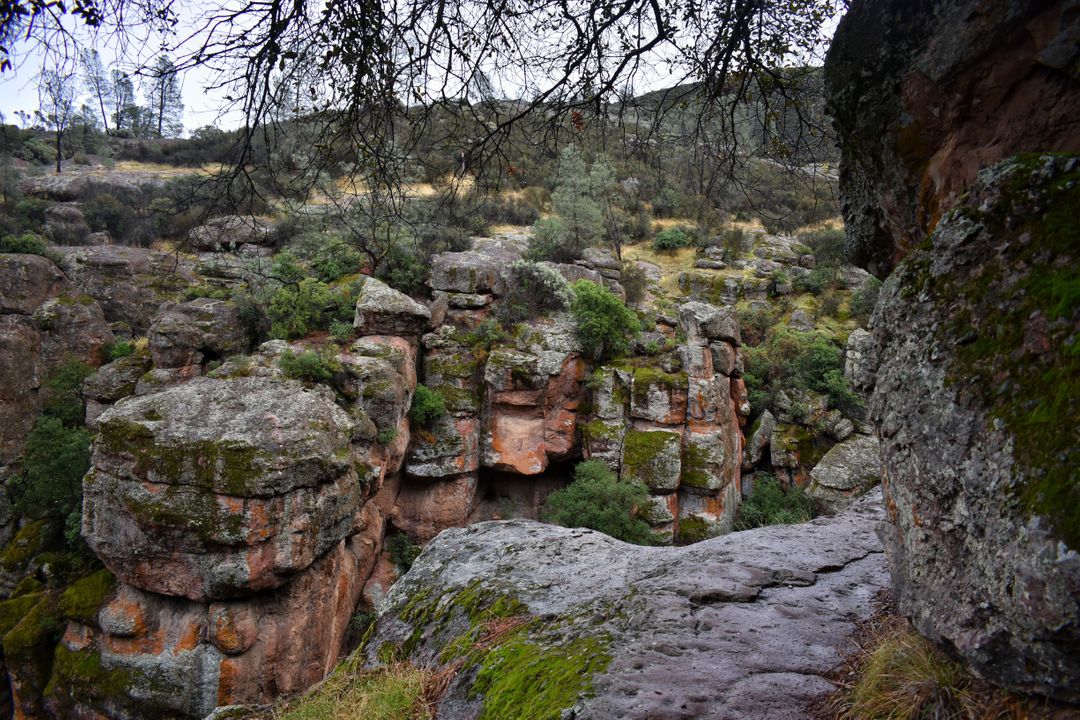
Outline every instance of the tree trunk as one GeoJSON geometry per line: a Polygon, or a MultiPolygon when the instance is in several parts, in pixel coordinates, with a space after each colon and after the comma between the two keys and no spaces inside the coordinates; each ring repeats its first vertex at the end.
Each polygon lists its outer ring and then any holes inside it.
{"type": "Polygon", "coordinates": [[[58,127],[56,134],[56,173],[61,175],[62,142],[63,130],[58,127]]]}

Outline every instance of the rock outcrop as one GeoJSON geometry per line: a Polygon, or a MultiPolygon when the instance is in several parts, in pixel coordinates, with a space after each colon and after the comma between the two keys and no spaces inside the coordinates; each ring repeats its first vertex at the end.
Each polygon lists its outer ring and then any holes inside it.
{"type": "Polygon", "coordinates": [[[1076,469],[1080,464],[1080,438],[1075,420],[1080,412],[1076,347],[1080,340],[1079,306],[1074,289],[1080,282],[1080,236],[1075,213],[1080,204],[1080,158],[1031,155],[1004,162],[980,174],[966,199],[944,217],[928,240],[905,259],[887,282],[873,325],[875,339],[882,349],[871,413],[880,426],[890,521],[884,536],[900,607],[922,632],[959,652],[979,674],[1003,685],[1074,701],[1080,700],[1075,680],[1080,674],[1080,491],[1076,469]]]}
{"type": "Polygon", "coordinates": [[[0,465],[17,458],[41,408],[41,387],[60,366],[73,360],[97,364],[103,346],[114,339],[100,307],[94,299],[79,292],[51,260],[36,255],[18,254],[0,254],[0,465]]]}
{"type": "Polygon", "coordinates": [[[842,152],[840,185],[850,258],[882,277],[912,248],[919,243],[968,187],[980,169],[1022,151],[1080,151],[1080,136],[1076,123],[1080,108],[1076,69],[1080,54],[1080,22],[1071,3],[1060,0],[1039,3],[998,0],[977,3],[967,0],[913,4],[899,0],[868,0],[852,3],[833,40],[825,68],[826,90],[842,152]]]}
{"type": "Polygon", "coordinates": [[[841,515],[796,526],[761,528],[675,549],[633,547],[589,530],[572,530],[525,521],[484,523],[440,534],[390,592],[366,653],[369,663],[404,657],[425,665],[457,668],[438,709],[441,718],[518,717],[528,712],[579,718],[806,718],[809,705],[835,689],[825,676],[852,647],[850,636],[856,622],[872,613],[871,597],[889,581],[874,528],[882,516],[880,494],[875,491],[841,515]]]}

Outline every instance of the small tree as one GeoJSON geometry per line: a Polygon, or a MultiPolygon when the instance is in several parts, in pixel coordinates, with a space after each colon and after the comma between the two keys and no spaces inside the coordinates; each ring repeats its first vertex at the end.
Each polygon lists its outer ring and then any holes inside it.
{"type": "Polygon", "coordinates": [[[552,195],[553,210],[561,217],[567,242],[578,257],[582,250],[596,242],[603,233],[603,213],[593,194],[597,183],[603,181],[603,171],[595,179],[575,145],[568,145],[561,153],[559,158],[555,189],[552,195]]]}
{"type": "Polygon", "coordinates": [[[626,542],[642,545],[653,545],[654,538],[649,525],[638,517],[649,501],[648,491],[644,484],[637,480],[619,480],[611,470],[597,460],[589,460],[576,465],[574,481],[567,487],[550,495],[544,509],[543,516],[545,520],[567,527],[583,527],[596,530],[626,542]]]}
{"type": "Polygon", "coordinates": [[[110,134],[108,113],[106,106],[111,101],[113,90],[109,74],[105,69],[97,49],[81,53],[80,59],[83,71],[83,82],[86,90],[100,111],[104,131],[106,135],[110,134]]]}
{"type": "Polygon", "coordinates": [[[42,73],[40,90],[41,115],[46,125],[55,132],[55,154],[56,174],[61,173],[63,135],[67,130],[75,113],[76,83],[74,73],[65,73],[58,70],[47,70],[42,73]]]}
{"type": "Polygon", "coordinates": [[[158,137],[177,137],[183,132],[183,111],[184,107],[181,95],[181,88],[177,69],[172,59],[166,55],[161,55],[155,62],[151,72],[151,83],[149,95],[150,109],[152,114],[154,129],[158,137]]]}
{"type": "Polygon", "coordinates": [[[574,297],[570,307],[576,322],[577,335],[587,353],[598,359],[608,359],[625,354],[632,339],[640,333],[641,329],[637,316],[616,296],[608,289],[587,280],[579,280],[571,284],[574,297]]]}
{"type": "Polygon", "coordinates": [[[132,110],[135,106],[135,92],[133,82],[127,74],[117,70],[112,70],[111,77],[109,99],[109,106],[115,130],[120,131],[131,128],[132,110]]]}

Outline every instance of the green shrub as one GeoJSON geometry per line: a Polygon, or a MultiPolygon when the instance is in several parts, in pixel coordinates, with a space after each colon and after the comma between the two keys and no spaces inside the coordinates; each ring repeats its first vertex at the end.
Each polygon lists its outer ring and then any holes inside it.
{"type": "Polygon", "coordinates": [[[623,541],[641,545],[653,545],[654,537],[649,525],[638,517],[649,501],[647,487],[638,480],[620,480],[601,461],[589,460],[579,463],[575,468],[574,481],[564,489],[554,492],[548,497],[543,513],[544,520],[568,527],[584,527],[599,531],[623,541]]]}
{"type": "Polygon", "coordinates": [[[734,526],[736,530],[744,530],[762,526],[806,522],[814,517],[813,502],[803,489],[796,486],[785,492],[776,476],[762,473],[755,476],[753,492],[741,502],[734,526]]]}
{"type": "Polygon", "coordinates": [[[376,435],[376,439],[378,443],[384,446],[388,446],[395,441],[398,432],[396,427],[388,427],[379,430],[376,435]]]}
{"type": "Polygon", "coordinates": [[[23,230],[39,233],[43,230],[46,218],[45,211],[52,204],[48,201],[36,198],[24,198],[15,203],[10,213],[23,230]]]}
{"type": "Polygon", "coordinates": [[[354,328],[352,323],[339,320],[335,320],[331,322],[329,329],[329,334],[334,341],[340,343],[345,343],[352,339],[354,328]]]}
{"type": "Polygon", "coordinates": [[[395,532],[386,537],[386,549],[399,572],[403,574],[411,568],[417,557],[422,553],[422,549],[411,540],[407,534],[395,532]]]}
{"type": "Polygon", "coordinates": [[[645,295],[648,282],[644,271],[635,261],[623,262],[621,282],[626,292],[627,298],[627,302],[634,304],[641,302],[645,295]]]}
{"type": "Polygon", "coordinates": [[[876,305],[882,282],[875,277],[870,277],[860,289],[853,294],[850,306],[851,317],[861,325],[866,325],[876,305]]]}
{"type": "Polygon", "coordinates": [[[83,203],[82,211],[91,230],[96,231],[106,231],[115,239],[122,239],[132,228],[135,219],[132,210],[126,205],[120,202],[113,194],[103,193],[92,198],[83,203]]]}
{"type": "Polygon", "coordinates": [[[104,352],[109,361],[114,361],[132,355],[136,350],[134,342],[127,340],[121,340],[106,344],[104,352]]]}
{"type": "Polygon", "coordinates": [[[90,447],[92,436],[84,427],[69,427],[58,417],[44,415],[39,418],[27,438],[22,463],[22,475],[12,479],[11,484],[16,507],[22,517],[52,520],[63,526],[69,543],[74,545],[78,539],[81,520],[82,479],[90,466],[90,447]]]}
{"type": "Polygon", "coordinates": [[[571,305],[571,311],[575,319],[577,336],[587,354],[598,359],[605,360],[624,355],[633,339],[641,332],[640,323],[636,315],[616,296],[606,288],[586,280],[580,280],[570,284],[574,295],[571,305]]]}
{"type": "Polygon", "coordinates": [[[687,247],[691,244],[692,240],[690,235],[680,228],[669,228],[658,233],[652,241],[652,250],[659,251],[673,252],[677,249],[687,247]]]}
{"type": "Polygon", "coordinates": [[[45,240],[36,234],[28,232],[18,236],[12,235],[6,235],[0,238],[0,253],[12,253],[33,254],[51,258],[52,254],[45,240]]]}
{"type": "Polygon", "coordinates": [[[376,275],[391,287],[403,293],[415,295],[424,292],[429,268],[425,261],[414,252],[399,245],[392,248],[379,266],[376,275]]]}
{"type": "Polygon", "coordinates": [[[562,310],[570,307],[573,297],[568,281],[553,267],[526,260],[519,260],[510,264],[507,269],[506,291],[499,300],[496,312],[499,319],[506,327],[535,318],[546,310],[562,310]]]}
{"type": "Polygon", "coordinates": [[[837,317],[841,303],[841,297],[838,292],[830,290],[821,295],[817,311],[817,315],[823,317],[837,317]]]}
{"type": "Polygon", "coordinates": [[[845,234],[843,229],[826,228],[798,236],[800,240],[812,249],[817,264],[821,266],[836,266],[845,263],[845,234]]]}
{"type": "Polygon", "coordinates": [[[304,278],[296,282],[284,285],[272,292],[267,308],[267,315],[270,321],[270,335],[275,338],[288,339],[302,337],[310,332],[327,328],[332,320],[339,315],[343,298],[335,293],[324,283],[314,278],[304,278]]]}
{"type": "Polygon", "coordinates": [[[81,390],[83,382],[93,371],[92,367],[79,360],[70,360],[55,370],[44,383],[45,399],[43,403],[43,411],[45,415],[58,419],[67,427],[81,427],[84,422],[84,408],[81,390]]]}
{"type": "Polygon", "coordinates": [[[340,370],[340,365],[333,359],[313,350],[306,350],[296,355],[292,351],[286,350],[279,359],[278,364],[286,377],[314,383],[329,383],[334,373],[340,370]]]}
{"type": "Polygon", "coordinates": [[[831,405],[843,409],[859,405],[858,397],[850,390],[843,376],[840,348],[819,332],[802,332],[786,327],[774,327],[760,346],[745,348],[746,371],[745,378],[752,405],[775,409],[775,398],[783,389],[806,390],[827,394],[831,405]]]}
{"type": "Polygon", "coordinates": [[[533,234],[529,242],[529,247],[525,255],[526,259],[537,261],[548,261],[560,263],[571,263],[581,258],[584,247],[573,242],[563,221],[558,218],[544,218],[537,221],[533,227],[533,234]]]}
{"type": "Polygon", "coordinates": [[[729,262],[749,252],[751,245],[749,235],[741,228],[736,227],[726,229],[721,235],[720,240],[720,244],[723,249],[723,256],[725,260],[729,262]]]}
{"type": "Polygon", "coordinates": [[[418,384],[414,393],[410,410],[410,417],[420,425],[427,425],[445,415],[446,410],[444,397],[437,391],[431,389],[422,384],[418,384]]]}

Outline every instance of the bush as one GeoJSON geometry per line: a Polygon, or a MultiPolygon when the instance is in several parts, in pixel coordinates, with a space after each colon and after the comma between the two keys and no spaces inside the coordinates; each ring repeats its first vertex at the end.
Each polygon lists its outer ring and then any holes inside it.
{"type": "Polygon", "coordinates": [[[775,398],[783,389],[808,390],[828,394],[831,406],[849,409],[859,404],[858,398],[849,388],[843,376],[840,349],[825,336],[816,332],[802,332],[785,327],[774,327],[761,347],[745,348],[746,368],[745,378],[752,404],[775,408],[775,398]]]}
{"type": "Polygon", "coordinates": [[[641,302],[645,295],[648,282],[644,271],[635,261],[623,262],[621,282],[626,292],[628,302],[634,304],[641,302]]]}
{"type": "Polygon", "coordinates": [[[136,350],[134,342],[126,340],[111,342],[105,346],[104,351],[105,355],[109,361],[114,361],[132,355],[136,350]]]}
{"type": "Polygon", "coordinates": [[[554,492],[548,497],[543,513],[544,520],[567,527],[583,527],[593,529],[624,541],[641,545],[653,545],[654,537],[647,523],[637,517],[649,501],[647,488],[638,480],[621,481],[600,461],[590,460],[579,463],[576,467],[574,481],[564,489],[554,492]]]}
{"type": "Polygon", "coordinates": [[[544,218],[536,222],[533,227],[533,235],[529,242],[529,247],[525,255],[526,259],[538,261],[545,260],[558,263],[571,263],[581,258],[584,246],[580,246],[572,242],[563,222],[557,218],[544,218]]]}
{"type": "Polygon", "coordinates": [[[861,325],[866,326],[876,305],[882,282],[875,277],[871,277],[860,289],[853,294],[850,306],[851,317],[861,325]]]}
{"type": "Polygon", "coordinates": [[[0,253],[12,253],[33,254],[45,257],[58,263],[59,257],[56,252],[50,249],[44,239],[33,233],[28,232],[18,236],[8,234],[0,238],[0,253]]]}
{"type": "Polygon", "coordinates": [[[796,486],[785,492],[776,476],[764,473],[755,476],[753,491],[740,505],[734,526],[736,530],[741,530],[770,525],[799,523],[808,521],[814,517],[813,502],[803,489],[796,486]]]}
{"type": "Polygon", "coordinates": [[[85,201],[82,208],[83,214],[91,230],[97,232],[106,230],[114,239],[121,240],[133,227],[135,218],[129,207],[121,202],[112,194],[104,193],[85,201]]]}
{"type": "Polygon", "coordinates": [[[624,355],[632,341],[641,331],[640,323],[636,315],[616,296],[606,288],[586,280],[580,280],[570,284],[574,295],[571,305],[571,311],[575,319],[577,336],[586,352],[594,358],[605,360],[624,355]]]}
{"type": "Polygon", "coordinates": [[[329,334],[334,341],[340,343],[345,343],[352,339],[354,328],[352,323],[339,320],[335,320],[331,322],[329,329],[329,334]]]}
{"type": "Polygon", "coordinates": [[[92,436],[84,427],[68,427],[59,418],[47,415],[39,417],[27,439],[22,464],[23,474],[12,479],[12,489],[16,507],[20,515],[28,518],[53,520],[65,527],[65,535],[72,546],[77,542],[81,523],[82,478],[90,467],[90,447],[92,436]]]}
{"type": "Polygon", "coordinates": [[[479,213],[486,223],[491,224],[526,225],[532,225],[540,218],[540,210],[526,198],[518,198],[511,196],[496,195],[486,199],[479,209],[479,213]]]}
{"type": "Polygon", "coordinates": [[[439,392],[431,389],[422,384],[418,384],[414,393],[410,410],[410,417],[420,425],[428,425],[446,414],[445,400],[439,392]]]}
{"type": "Polygon", "coordinates": [[[272,293],[267,308],[267,315],[270,321],[270,335],[275,338],[288,339],[302,337],[313,331],[326,329],[334,319],[341,319],[344,314],[350,314],[352,309],[348,306],[348,297],[331,289],[324,283],[314,278],[305,278],[296,282],[284,285],[272,293]]]}
{"type": "Polygon", "coordinates": [[[736,227],[727,229],[721,234],[720,240],[720,244],[723,249],[723,255],[725,260],[729,262],[738,258],[748,252],[751,248],[750,236],[741,228],[736,227]]]}
{"type": "Polygon", "coordinates": [[[553,267],[526,260],[517,260],[507,267],[506,291],[499,300],[496,311],[497,316],[504,326],[508,327],[514,324],[535,318],[546,310],[563,310],[569,307],[573,299],[569,284],[565,278],[553,267]]]}
{"type": "Polygon", "coordinates": [[[79,360],[70,360],[55,370],[44,384],[45,398],[43,405],[43,413],[59,420],[67,427],[80,427],[84,424],[85,414],[81,390],[83,381],[94,371],[91,367],[79,360]]]}
{"type": "Polygon", "coordinates": [[[673,252],[677,249],[687,247],[692,243],[692,238],[683,230],[679,228],[669,228],[658,233],[652,241],[652,246],[653,250],[658,251],[673,252]]]}
{"type": "Polygon", "coordinates": [[[340,366],[336,361],[313,350],[306,350],[297,355],[287,349],[279,359],[278,364],[286,377],[314,383],[328,384],[334,373],[340,370],[340,366]]]}
{"type": "Polygon", "coordinates": [[[827,228],[800,235],[799,239],[812,249],[817,264],[823,266],[836,266],[845,263],[845,235],[844,230],[827,228]]]}
{"type": "Polygon", "coordinates": [[[417,557],[422,553],[422,549],[417,545],[404,533],[396,532],[389,535],[386,540],[386,549],[399,573],[403,574],[411,568],[417,557]]]}
{"type": "Polygon", "coordinates": [[[413,252],[399,245],[391,249],[380,265],[376,274],[381,279],[389,286],[406,294],[416,295],[424,291],[428,273],[428,266],[413,252]]]}

